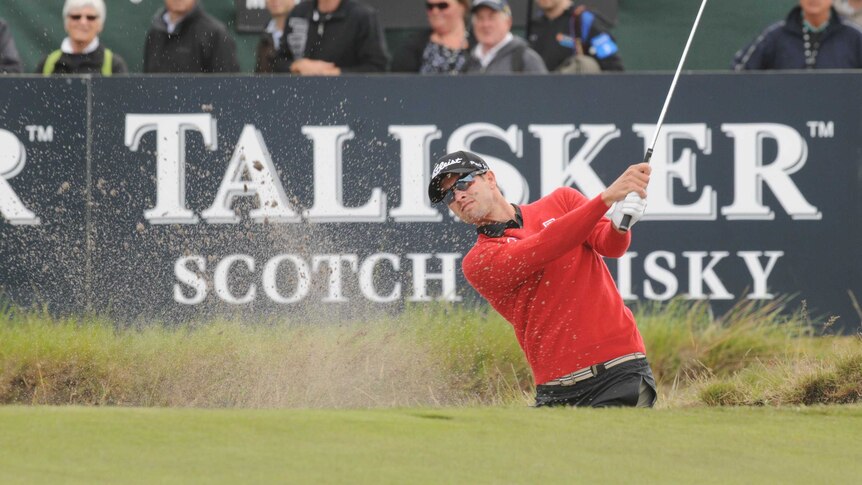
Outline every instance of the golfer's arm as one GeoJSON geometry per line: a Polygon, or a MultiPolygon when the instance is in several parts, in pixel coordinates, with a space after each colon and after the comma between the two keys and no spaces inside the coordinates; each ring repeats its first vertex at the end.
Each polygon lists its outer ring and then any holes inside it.
{"type": "Polygon", "coordinates": [[[608,209],[601,196],[597,196],[557,219],[543,230],[536,234],[525,239],[503,244],[501,250],[511,264],[532,271],[540,268],[549,262],[557,259],[572,249],[584,243],[591,234],[608,209]]]}
{"type": "Polygon", "coordinates": [[[629,247],[631,242],[631,231],[621,232],[615,228],[609,219],[603,218],[595,227],[588,239],[588,244],[596,250],[600,255],[613,258],[621,257],[629,247]]]}

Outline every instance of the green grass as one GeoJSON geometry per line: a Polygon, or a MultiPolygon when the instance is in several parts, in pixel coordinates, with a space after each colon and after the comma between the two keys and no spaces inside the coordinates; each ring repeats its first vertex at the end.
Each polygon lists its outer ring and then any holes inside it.
{"type": "Polygon", "coordinates": [[[534,409],[519,407],[381,409],[375,410],[230,410],[51,407],[0,407],[0,483],[10,483],[530,483],[857,483],[862,469],[862,406],[836,406],[800,408],[716,408],[648,410],[534,409]]]}

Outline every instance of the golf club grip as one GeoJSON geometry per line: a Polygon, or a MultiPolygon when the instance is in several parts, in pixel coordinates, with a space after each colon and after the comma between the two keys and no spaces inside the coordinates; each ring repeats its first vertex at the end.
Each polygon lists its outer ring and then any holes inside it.
{"type": "MultiPolygon", "coordinates": [[[[624,215],[620,225],[619,230],[623,232],[627,232],[630,228],[631,220],[632,219],[630,215],[624,215]]],[[[653,148],[648,148],[643,159],[643,163],[649,163],[653,152],[653,148]]]]}

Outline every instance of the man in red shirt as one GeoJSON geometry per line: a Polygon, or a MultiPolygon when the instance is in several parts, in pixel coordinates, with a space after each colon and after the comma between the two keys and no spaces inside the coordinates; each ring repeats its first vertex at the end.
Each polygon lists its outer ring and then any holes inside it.
{"type": "Polygon", "coordinates": [[[625,305],[602,257],[622,257],[631,242],[631,233],[617,230],[624,215],[632,215],[632,225],[643,215],[650,168],[646,163],[632,165],[602,193],[591,200],[572,188],[564,187],[530,204],[517,206],[506,201],[499,189],[495,175],[481,157],[465,150],[442,156],[433,169],[428,191],[432,203],[444,202],[462,221],[477,226],[478,240],[462,261],[462,269],[468,281],[510,323],[532,369],[537,388],[536,406],[564,405],[601,407],[614,406],[652,407],[656,400],[655,382],[645,354],[644,345],[631,312],[625,305]],[[610,221],[604,215],[615,204],[610,221]]]}

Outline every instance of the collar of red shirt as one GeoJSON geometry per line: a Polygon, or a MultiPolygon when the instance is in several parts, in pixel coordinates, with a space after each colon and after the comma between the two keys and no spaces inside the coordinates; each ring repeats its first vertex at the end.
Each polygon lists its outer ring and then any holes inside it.
{"type": "Polygon", "coordinates": [[[505,229],[519,229],[523,227],[523,217],[519,205],[511,204],[515,210],[515,218],[504,222],[497,222],[477,227],[477,233],[485,235],[494,238],[503,237],[505,229]]]}

